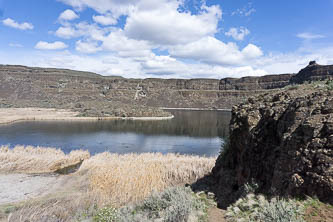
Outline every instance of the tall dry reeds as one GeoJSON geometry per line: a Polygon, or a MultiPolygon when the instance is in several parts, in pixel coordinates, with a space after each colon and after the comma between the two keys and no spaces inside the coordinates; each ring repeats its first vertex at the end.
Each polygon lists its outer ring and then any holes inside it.
{"type": "Polygon", "coordinates": [[[68,166],[76,164],[91,157],[88,151],[79,150],[73,151],[67,155],[59,149],[51,148],[26,146],[17,146],[12,149],[6,146],[0,146],[0,172],[5,173],[49,173],[68,166]]]}
{"type": "Polygon", "coordinates": [[[177,185],[193,182],[210,172],[215,162],[215,158],[169,154],[164,155],[159,153],[129,154],[122,155],[106,153],[101,153],[91,158],[83,163],[79,172],[88,171],[91,182],[91,189],[103,195],[106,201],[114,205],[121,205],[130,202],[134,202],[142,199],[150,195],[152,191],[161,191],[167,187],[177,185]]]}
{"type": "Polygon", "coordinates": [[[11,214],[10,221],[15,221],[19,218],[34,219],[31,221],[46,221],[50,214],[55,221],[75,221],[77,217],[84,214],[91,215],[91,212],[95,210],[94,206],[101,207],[107,205],[111,205],[117,207],[123,206],[131,202],[136,202],[142,200],[154,191],[161,191],[168,187],[193,182],[198,179],[209,173],[214,165],[215,158],[169,154],[164,155],[159,153],[129,154],[122,155],[107,153],[102,153],[91,157],[87,151],[73,151],[67,155],[60,150],[52,148],[28,147],[18,146],[12,149],[5,147],[0,147],[0,173],[42,173],[53,172],[62,167],[73,164],[84,159],[83,163],[77,172],[64,176],[66,183],[61,182],[57,189],[49,190],[48,196],[29,200],[19,205],[17,210],[11,214]]]}

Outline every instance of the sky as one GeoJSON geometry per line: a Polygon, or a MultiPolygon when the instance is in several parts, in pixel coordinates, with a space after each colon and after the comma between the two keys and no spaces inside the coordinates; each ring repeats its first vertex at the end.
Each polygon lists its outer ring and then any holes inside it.
{"type": "Polygon", "coordinates": [[[32,0],[0,0],[0,64],[24,65],[38,67],[66,68],[70,69],[95,72],[104,75],[118,75],[129,78],[215,78],[257,76],[269,74],[296,73],[307,65],[309,61],[314,60],[323,65],[333,64],[333,0],[281,0],[277,1],[257,0],[248,1],[244,0],[32,0]]]}

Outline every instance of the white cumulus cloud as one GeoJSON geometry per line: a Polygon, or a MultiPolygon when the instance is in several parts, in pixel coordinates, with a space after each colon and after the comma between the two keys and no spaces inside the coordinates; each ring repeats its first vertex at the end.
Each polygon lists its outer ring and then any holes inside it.
{"type": "Polygon", "coordinates": [[[203,6],[200,14],[194,15],[189,12],[178,12],[179,3],[171,3],[169,4],[162,4],[150,10],[136,10],[131,13],[128,18],[124,30],[128,37],[140,40],[145,40],[160,45],[169,45],[182,44],[194,41],[208,35],[214,35],[217,31],[218,22],[221,18],[222,12],[219,6],[203,6]]]}
{"type": "Polygon", "coordinates": [[[58,50],[67,48],[68,46],[64,43],[60,41],[56,41],[52,43],[47,42],[43,41],[39,41],[35,46],[36,49],[43,50],[58,50]]]}
{"type": "Polygon", "coordinates": [[[62,21],[68,21],[73,20],[79,18],[79,16],[72,10],[68,9],[66,10],[60,14],[59,18],[58,19],[62,21]]]}
{"type": "MultiPolygon", "coordinates": [[[[128,13],[131,8],[132,7],[140,2],[142,2],[142,0],[60,0],[60,1],[73,7],[77,9],[78,10],[82,10],[85,8],[91,8],[101,14],[109,13],[113,14],[115,18],[117,18],[121,15],[124,15],[128,13]]],[[[144,0],[147,1],[151,1],[152,5],[155,2],[150,0],[144,0]]]]}
{"type": "Polygon", "coordinates": [[[263,55],[263,53],[260,48],[255,45],[251,44],[248,44],[242,51],[242,55],[247,59],[252,59],[257,58],[263,55]]]}
{"type": "Polygon", "coordinates": [[[80,52],[89,54],[94,53],[95,53],[102,50],[99,46],[97,42],[91,41],[86,41],[78,40],[76,43],[76,50],[80,52]]]}
{"type": "Polygon", "coordinates": [[[124,33],[120,28],[119,30],[111,32],[107,37],[103,39],[103,44],[102,46],[105,50],[110,51],[116,52],[125,56],[125,55],[130,56],[131,54],[134,56],[138,56],[143,55],[150,54],[150,50],[152,47],[147,41],[131,39],[124,35],[124,33]]]}
{"type": "Polygon", "coordinates": [[[10,27],[22,30],[31,30],[35,27],[32,24],[27,22],[19,23],[14,20],[10,18],[8,18],[4,20],[3,19],[2,23],[7,26],[10,27]]]}
{"type": "Polygon", "coordinates": [[[123,15],[127,16],[126,22],[124,30],[126,33],[127,37],[139,40],[145,40],[159,45],[185,43],[191,41],[197,40],[207,35],[214,35],[218,30],[218,22],[222,16],[222,11],[218,5],[207,6],[203,3],[198,13],[194,14],[189,11],[181,11],[177,9],[185,3],[179,0],[161,0],[157,1],[149,0],[100,0],[96,1],[90,0],[59,0],[79,10],[90,7],[102,15],[93,16],[94,21],[102,25],[112,25],[117,23],[119,16],[123,15]]]}
{"type": "Polygon", "coordinates": [[[63,38],[68,39],[79,36],[81,34],[78,34],[74,28],[70,27],[59,27],[55,33],[56,36],[63,38]]]}
{"type": "Polygon", "coordinates": [[[172,56],[180,58],[188,58],[202,62],[211,64],[230,65],[241,65],[247,63],[251,60],[259,57],[263,54],[260,48],[252,44],[250,44],[243,49],[244,50],[239,50],[238,46],[234,43],[230,42],[229,43],[225,43],[213,37],[206,37],[197,41],[182,45],[178,45],[170,49],[169,51],[172,56]]]}
{"type": "Polygon", "coordinates": [[[113,25],[117,24],[117,19],[116,19],[110,15],[97,15],[99,16],[94,15],[93,18],[93,19],[95,22],[105,26],[109,25],[113,25]]]}
{"type": "Polygon", "coordinates": [[[95,40],[100,40],[104,39],[104,35],[110,31],[108,28],[102,28],[98,26],[95,24],[89,24],[86,22],[82,22],[73,25],[69,24],[64,24],[66,25],[60,27],[56,30],[55,35],[61,38],[62,38],[68,39],[85,36],[83,37],[89,37],[95,40]]]}
{"type": "Polygon", "coordinates": [[[229,36],[235,39],[236,40],[240,41],[244,40],[245,36],[249,35],[250,33],[250,31],[246,28],[242,27],[238,28],[240,29],[233,27],[229,29],[229,31],[224,34],[227,36],[229,36]]]}

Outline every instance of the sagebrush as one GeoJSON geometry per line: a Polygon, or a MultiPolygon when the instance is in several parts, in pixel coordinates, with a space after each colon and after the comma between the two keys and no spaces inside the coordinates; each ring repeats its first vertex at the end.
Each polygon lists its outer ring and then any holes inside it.
{"type": "Polygon", "coordinates": [[[111,207],[101,209],[98,213],[98,220],[94,220],[97,222],[150,222],[156,221],[171,222],[185,222],[197,219],[199,215],[203,212],[206,206],[189,188],[181,187],[171,187],[160,193],[156,192],[154,193],[143,201],[134,205],[125,206],[117,210],[111,207]]]}

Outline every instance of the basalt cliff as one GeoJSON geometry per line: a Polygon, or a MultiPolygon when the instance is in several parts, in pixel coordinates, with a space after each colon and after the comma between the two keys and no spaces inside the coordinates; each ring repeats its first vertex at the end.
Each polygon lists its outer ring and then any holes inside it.
{"type": "Polygon", "coordinates": [[[312,84],[294,85],[278,90],[264,93],[247,99],[247,101],[233,107],[230,125],[230,137],[229,144],[218,158],[212,174],[215,181],[215,190],[221,207],[226,207],[240,196],[245,184],[257,183],[259,192],[283,196],[307,196],[317,197],[322,201],[333,204],[333,90],[331,78],[333,66],[320,66],[311,62],[310,65],[291,78],[290,82],[303,83],[309,80],[312,84]],[[319,82],[314,82],[318,80],[326,80],[319,82]]]}
{"type": "Polygon", "coordinates": [[[158,107],[176,108],[230,109],[234,105],[244,102],[250,96],[276,90],[291,84],[331,77],[333,70],[332,66],[322,66],[312,63],[297,75],[293,74],[270,75],[259,77],[246,77],[238,79],[233,78],[217,79],[127,79],[115,76],[107,77],[92,73],[61,69],[35,68],[19,66],[0,65],[0,107],[26,107],[59,108],[71,109],[79,112],[84,116],[163,116],[168,114],[161,111],[158,107]],[[313,79],[313,72],[318,78],[313,79]]]}

